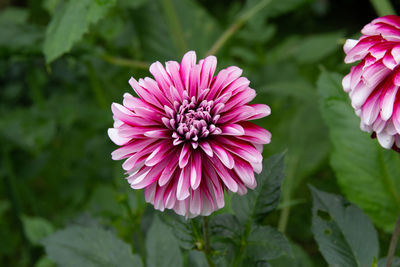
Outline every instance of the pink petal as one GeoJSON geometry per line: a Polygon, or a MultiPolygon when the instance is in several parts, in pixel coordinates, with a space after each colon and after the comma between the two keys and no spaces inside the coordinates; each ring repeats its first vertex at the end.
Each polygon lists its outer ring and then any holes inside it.
{"type": "Polygon", "coordinates": [[[201,141],[199,144],[202,149],[209,157],[213,157],[213,151],[210,145],[207,141],[201,141]]]}
{"type": "Polygon", "coordinates": [[[157,61],[150,66],[149,70],[156,80],[159,86],[163,91],[164,93],[168,93],[169,91],[170,86],[173,85],[171,79],[161,63],[157,61]]]}
{"type": "Polygon", "coordinates": [[[183,200],[190,196],[189,188],[190,186],[190,167],[186,167],[186,168],[181,169],[181,171],[178,182],[177,186],[177,190],[176,194],[177,200],[183,200]]]}
{"type": "Polygon", "coordinates": [[[394,142],[394,139],[393,135],[390,135],[385,132],[380,132],[382,133],[377,133],[377,139],[382,147],[387,148],[385,149],[389,149],[393,146],[394,142]]]}
{"type": "Polygon", "coordinates": [[[217,142],[211,141],[209,142],[214,152],[221,161],[228,169],[232,169],[235,163],[235,162],[231,154],[224,149],[223,147],[219,146],[217,142]]]}
{"type": "Polygon", "coordinates": [[[181,152],[179,158],[179,166],[180,168],[184,168],[187,164],[189,160],[190,156],[190,145],[186,143],[182,146],[181,152]]]}
{"type": "Polygon", "coordinates": [[[196,64],[196,53],[193,51],[189,51],[183,56],[180,67],[180,72],[181,78],[183,82],[184,87],[187,89],[189,88],[189,78],[192,67],[196,64]]]}
{"type": "Polygon", "coordinates": [[[215,56],[209,56],[203,60],[201,67],[202,65],[200,79],[200,84],[199,88],[202,89],[210,88],[209,87],[210,85],[216,68],[217,62],[217,60],[215,56]]]}
{"type": "Polygon", "coordinates": [[[170,157],[167,165],[164,169],[160,176],[158,181],[159,185],[159,186],[163,186],[169,182],[172,178],[174,175],[176,168],[177,170],[178,164],[178,158],[176,155],[175,150],[174,152],[171,157],[170,157]]]}
{"type": "Polygon", "coordinates": [[[221,127],[222,133],[222,135],[229,135],[236,136],[240,136],[245,134],[245,131],[241,125],[237,124],[229,124],[221,127]]]}
{"type": "Polygon", "coordinates": [[[189,96],[195,96],[197,99],[199,86],[200,81],[200,77],[201,67],[200,65],[195,65],[191,68],[189,76],[189,86],[188,90],[189,96]]]}
{"type": "Polygon", "coordinates": [[[343,48],[345,53],[347,54],[350,50],[354,48],[354,46],[360,41],[352,39],[347,39],[345,43],[343,48]]]}
{"type": "Polygon", "coordinates": [[[380,93],[374,93],[374,94],[370,96],[362,107],[362,112],[361,116],[363,123],[367,124],[368,125],[372,125],[373,123],[376,119],[380,111],[379,103],[379,99],[380,93]]]}
{"type": "Polygon", "coordinates": [[[371,36],[373,37],[368,37],[360,40],[353,48],[346,53],[347,54],[345,58],[345,63],[350,63],[354,62],[363,58],[369,53],[368,49],[375,44],[381,40],[381,37],[371,36]]]}
{"type": "Polygon", "coordinates": [[[110,128],[109,128],[107,132],[110,139],[117,145],[121,146],[127,144],[131,139],[132,138],[122,137],[118,134],[118,129],[110,128]]]}
{"type": "Polygon", "coordinates": [[[145,132],[144,131],[144,136],[151,138],[160,139],[166,139],[171,137],[171,131],[167,129],[156,129],[154,130],[149,130],[145,132]]]}
{"type": "Polygon", "coordinates": [[[195,190],[199,187],[202,177],[202,164],[201,154],[197,152],[196,154],[196,151],[193,155],[192,159],[190,181],[191,179],[191,187],[194,191],[195,190]]]}
{"type": "Polygon", "coordinates": [[[167,187],[158,187],[157,185],[154,198],[154,204],[153,204],[155,209],[162,211],[164,211],[165,208],[164,203],[164,195],[166,188],[167,187]]]}
{"type": "Polygon", "coordinates": [[[165,160],[165,155],[170,153],[166,153],[171,151],[171,145],[165,142],[163,143],[162,143],[154,150],[152,152],[147,158],[145,162],[145,165],[150,167],[160,163],[163,160],[165,160]]]}
{"type": "Polygon", "coordinates": [[[248,120],[253,120],[265,117],[270,115],[271,114],[271,110],[270,107],[264,104],[251,104],[249,105],[252,109],[253,107],[253,112],[254,112],[251,117],[248,118],[248,120]]]}
{"type": "MultiPolygon", "coordinates": [[[[145,101],[145,102],[150,103],[155,106],[159,107],[163,105],[163,103],[161,102],[153,95],[157,90],[160,90],[157,85],[157,89],[151,88],[154,89],[149,91],[153,92],[153,94],[148,91],[150,90],[146,89],[148,88],[142,87],[132,76],[129,81],[129,83],[139,97],[145,101]]],[[[141,80],[142,85],[144,85],[143,82],[143,80],[141,80]]]]}
{"type": "Polygon", "coordinates": [[[393,108],[396,97],[399,87],[394,85],[390,85],[382,99],[382,101],[381,108],[382,106],[381,112],[380,114],[382,119],[386,121],[387,120],[392,116],[393,108]]]}
{"type": "Polygon", "coordinates": [[[215,157],[213,158],[209,158],[209,159],[214,167],[214,170],[218,173],[220,178],[230,191],[235,192],[237,192],[238,188],[238,184],[235,181],[231,176],[225,167],[221,164],[219,160],[218,161],[215,157]]]}
{"type": "Polygon", "coordinates": [[[225,105],[223,112],[231,109],[234,107],[243,105],[248,103],[254,99],[256,95],[256,91],[253,89],[249,88],[246,90],[244,90],[232,96],[225,105]]]}
{"type": "Polygon", "coordinates": [[[400,103],[398,99],[395,103],[394,108],[394,109],[392,117],[392,121],[398,133],[400,133],[400,103]]]}
{"type": "Polygon", "coordinates": [[[202,203],[200,190],[194,190],[191,195],[190,208],[190,212],[195,215],[200,215],[202,208],[202,203]]]}
{"type": "Polygon", "coordinates": [[[158,179],[160,175],[167,163],[167,162],[164,161],[159,164],[152,167],[145,167],[144,169],[148,168],[149,170],[150,171],[146,171],[142,174],[138,175],[139,174],[132,175],[128,177],[128,181],[133,189],[140,189],[144,188],[158,180],[158,179]]]}
{"type": "Polygon", "coordinates": [[[153,139],[139,139],[134,142],[117,149],[111,153],[113,161],[114,160],[119,160],[128,157],[134,153],[140,150],[143,150],[147,148],[152,149],[152,145],[158,145],[153,143],[157,141],[153,139]]]}
{"type": "Polygon", "coordinates": [[[249,122],[242,122],[239,124],[243,127],[244,131],[244,136],[237,137],[240,139],[254,143],[261,144],[266,144],[270,143],[271,139],[271,133],[263,128],[253,123],[249,122]]]}
{"type": "MultiPolygon", "coordinates": [[[[167,98],[165,92],[161,89],[156,81],[150,78],[146,77],[147,78],[141,79],[139,80],[139,84],[144,88],[150,93],[150,97],[157,100],[161,104],[158,106],[162,107],[166,105],[172,106],[172,102],[167,98]]],[[[146,100],[146,102],[150,102],[147,99],[146,100]]]]}
{"type": "Polygon", "coordinates": [[[170,209],[172,209],[174,206],[177,200],[176,197],[176,187],[172,182],[167,188],[164,194],[163,201],[165,208],[170,209]]]}
{"type": "Polygon", "coordinates": [[[166,62],[166,69],[169,74],[174,86],[182,99],[183,93],[183,92],[185,89],[179,72],[180,70],[180,66],[178,62],[174,61],[170,61],[166,62]]]}
{"type": "Polygon", "coordinates": [[[260,162],[262,162],[262,156],[255,148],[255,147],[245,142],[236,139],[234,141],[229,138],[220,136],[219,135],[216,139],[221,145],[225,150],[227,150],[236,155],[251,163],[251,162],[255,163],[260,162]]]}

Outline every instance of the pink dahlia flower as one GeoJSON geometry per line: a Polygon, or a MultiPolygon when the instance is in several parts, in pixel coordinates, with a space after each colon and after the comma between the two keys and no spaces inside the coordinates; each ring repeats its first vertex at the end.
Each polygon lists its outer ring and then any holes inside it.
{"type": "Polygon", "coordinates": [[[200,215],[207,215],[224,206],[224,190],[245,194],[248,188],[254,189],[256,185],[254,172],[261,173],[263,144],[270,143],[271,134],[266,130],[248,121],[264,117],[270,115],[270,107],[262,104],[248,104],[256,95],[255,90],[249,88],[249,80],[241,75],[243,71],[234,65],[222,70],[214,77],[217,61],[213,55],[196,62],[196,54],[192,51],[185,54],[180,64],[174,61],[166,62],[165,67],[159,62],[152,63],[149,70],[155,79],[147,78],[136,80],[132,77],[129,82],[139,98],[135,97],[128,93],[124,94],[123,106],[113,102],[114,128],[108,129],[108,134],[112,141],[121,147],[112,153],[113,160],[126,159],[122,166],[128,175],[127,180],[133,189],[144,189],[146,201],[153,204],[157,210],[172,209],[177,213],[189,217],[200,215]]]}
{"type": "Polygon", "coordinates": [[[400,17],[392,15],[378,18],[365,26],[361,31],[363,35],[357,40],[348,39],[343,47],[346,54],[345,63],[351,63],[361,60],[357,65],[352,67],[350,73],[344,77],[342,82],[344,90],[349,93],[350,98],[357,115],[361,118],[361,128],[363,131],[372,132],[372,136],[377,138],[382,147],[389,149],[392,148],[399,152],[400,144],[400,96],[398,92],[400,84],[400,17]]]}

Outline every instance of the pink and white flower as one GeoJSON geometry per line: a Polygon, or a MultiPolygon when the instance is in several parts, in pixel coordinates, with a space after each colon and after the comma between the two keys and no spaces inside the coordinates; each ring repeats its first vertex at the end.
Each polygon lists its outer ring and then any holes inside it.
{"type": "Polygon", "coordinates": [[[181,63],[170,61],[166,62],[165,67],[157,61],[150,66],[150,72],[156,79],[147,78],[136,80],[132,78],[128,81],[139,97],[135,97],[128,93],[124,94],[123,105],[112,103],[114,126],[107,131],[112,141],[121,147],[112,153],[112,159],[117,160],[126,159],[122,166],[127,173],[127,180],[133,189],[144,189],[146,201],[153,204],[157,210],[172,209],[177,213],[189,217],[207,215],[224,206],[224,191],[228,190],[242,194],[247,194],[247,188],[255,189],[256,183],[254,172],[260,173],[262,169],[262,155],[263,145],[270,142],[271,134],[266,130],[248,121],[264,117],[270,115],[270,108],[263,104],[249,104],[256,95],[255,90],[249,88],[250,81],[241,75],[243,71],[234,65],[222,70],[214,76],[217,60],[213,55],[196,62],[196,54],[192,50],[184,55],[181,63]]]}
{"type": "Polygon", "coordinates": [[[346,54],[345,63],[352,63],[361,60],[358,64],[352,67],[350,73],[344,77],[342,82],[344,90],[348,93],[351,99],[352,105],[356,113],[361,119],[361,130],[368,132],[372,132],[372,136],[377,138],[382,147],[389,149],[392,148],[399,152],[400,144],[400,96],[398,92],[400,84],[400,17],[391,15],[375,19],[364,27],[361,31],[363,35],[357,40],[348,39],[343,47],[346,54]]]}

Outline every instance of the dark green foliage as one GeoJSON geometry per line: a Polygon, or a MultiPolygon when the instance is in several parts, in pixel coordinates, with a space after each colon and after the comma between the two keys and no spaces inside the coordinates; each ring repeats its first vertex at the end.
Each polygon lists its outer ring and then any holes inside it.
{"type": "MultiPolygon", "coordinates": [[[[207,266],[211,260],[216,266],[248,266],[297,267],[326,266],[326,250],[318,234],[314,241],[312,229],[312,197],[307,186],[308,182],[320,189],[344,195],[366,213],[378,229],[380,254],[377,249],[376,236],[368,222],[359,222],[371,232],[363,238],[370,241],[353,260],[370,265],[372,255],[377,257],[378,266],[383,266],[390,237],[400,205],[400,163],[397,153],[382,150],[374,139],[359,130],[359,120],[353,113],[346,94],[342,92],[340,81],[349,68],[343,64],[342,46],[346,37],[353,36],[376,15],[367,0],[362,6],[358,1],[288,0],[39,0],[0,1],[0,266],[56,266],[207,266]],[[257,178],[258,187],[244,196],[226,194],[226,207],[209,216],[210,247],[207,258],[202,218],[187,219],[170,212],[159,213],[145,203],[142,191],[131,190],[119,162],[113,162],[109,154],[116,148],[106,135],[107,128],[112,127],[111,102],[121,102],[124,91],[134,94],[128,83],[130,77],[140,78],[149,76],[148,65],[154,61],[179,60],[187,50],[196,50],[199,59],[203,58],[228,28],[234,32],[216,52],[219,70],[233,64],[242,68],[257,93],[254,103],[267,103],[273,111],[270,117],[254,122],[272,132],[272,142],[264,147],[264,170],[257,178]],[[335,70],[340,73],[332,73],[321,69],[335,70]]],[[[332,230],[339,231],[339,237],[350,236],[348,232],[356,229],[335,219],[330,223],[332,230]]],[[[366,218],[359,209],[347,204],[336,208],[353,211],[357,218],[366,218]]],[[[340,249],[359,251],[347,238],[340,249]]],[[[321,202],[319,208],[331,214],[330,207],[321,202]]]]}
{"type": "Polygon", "coordinates": [[[377,233],[369,218],[357,207],[340,196],[323,192],[311,187],[313,198],[313,213],[312,230],[321,252],[328,263],[333,266],[371,266],[374,259],[378,258],[379,252],[379,246],[377,233]]]}
{"type": "Polygon", "coordinates": [[[72,226],[59,231],[42,241],[46,249],[46,252],[50,259],[61,266],[107,266],[141,266],[142,264],[140,259],[137,255],[133,255],[129,245],[120,240],[112,233],[99,228],[91,227],[72,226]]]}
{"type": "Polygon", "coordinates": [[[166,266],[175,266],[179,267],[182,266],[182,258],[178,243],[168,227],[162,223],[156,216],[147,234],[146,242],[147,260],[147,266],[151,267],[166,266]]]}
{"type": "Polygon", "coordinates": [[[263,171],[257,178],[258,188],[243,197],[234,196],[232,200],[232,208],[235,214],[221,214],[212,218],[211,225],[212,232],[215,237],[216,249],[222,255],[226,254],[230,258],[233,265],[238,264],[244,264],[248,261],[261,264],[277,258],[283,255],[291,256],[291,251],[289,243],[282,233],[271,227],[259,224],[276,206],[279,201],[281,191],[280,191],[284,170],[284,154],[278,154],[266,159],[263,164],[263,171]]]}
{"type": "Polygon", "coordinates": [[[322,114],[330,130],[330,135],[333,146],[333,150],[331,154],[331,164],[336,173],[339,184],[348,199],[361,207],[371,218],[378,225],[388,231],[392,231],[400,208],[400,164],[400,157],[395,151],[386,151],[381,148],[377,141],[370,138],[368,133],[361,132],[359,128],[360,119],[356,117],[347,96],[342,90],[341,85],[341,75],[324,71],[318,81],[319,90],[321,97],[321,108],[322,114]]]}
{"type": "Polygon", "coordinates": [[[232,208],[239,221],[244,225],[252,222],[253,221],[261,221],[265,215],[272,211],[277,206],[279,202],[281,191],[281,186],[284,175],[283,171],[284,169],[284,154],[280,154],[272,157],[264,161],[262,174],[256,177],[258,184],[255,190],[249,192],[245,198],[238,195],[235,195],[232,200],[232,208]]]}

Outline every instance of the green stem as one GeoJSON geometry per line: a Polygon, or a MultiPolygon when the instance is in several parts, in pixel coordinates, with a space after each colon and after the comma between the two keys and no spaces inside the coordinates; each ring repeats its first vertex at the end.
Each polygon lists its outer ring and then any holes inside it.
{"type": "Polygon", "coordinates": [[[89,79],[90,84],[99,106],[104,109],[108,106],[108,99],[101,83],[97,77],[94,69],[91,63],[87,62],[87,67],[89,79]]]}
{"type": "Polygon", "coordinates": [[[187,51],[187,46],[183,33],[182,28],[177,15],[173,4],[171,0],[162,0],[162,5],[169,29],[179,50],[182,55],[187,51]]]}
{"type": "Polygon", "coordinates": [[[390,1],[388,0],[370,0],[370,1],[376,12],[378,16],[393,15],[397,14],[396,13],[390,1]]]}
{"type": "Polygon", "coordinates": [[[215,266],[211,259],[211,253],[209,235],[208,218],[207,216],[203,216],[203,231],[204,245],[204,249],[203,251],[206,257],[208,264],[210,267],[214,267],[215,266]]]}
{"type": "Polygon", "coordinates": [[[22,221],[21,204],[18,192],[16,183],[16,179],[12,162],[10,156],[10,150],[7,146],[3,148],[3,166],[5,171],[4,180],[5,187],[10,199],[11,204],[14,217],[15,217],[16,225],[20,231],[23,243],[26,245],[29,252],[29,258],[31,262],[35,254],[34,253],[33,248],[30,242],[27,237],[22,221]]]}
{"type": "MultiPolygon", "coordinates": [[[[292,168],[288,168],[289,170],[285,179],[284,184],[282,195],[282,203],[290,203],[292,195],[293,182],[295,175],[295,170],[297,165],[299,161],[299,157],[297,157],[293,159],[292,164],[291,163],[292,168]]],[[[278,230],[283,233],[285,233],[286,229],[289,219],[291,209],[291,205],[288,205],[283,207],[281,212],[278,224],[278,230]]]]}
{"type": "Polygon", "coordinates": [[[400,213],[393,233],[390,245],[388,252],[386,264],[386,267],[391,267],[392,265],[393,258],[395,253],[396,246],[399,238],[400,230],[400,213]]]}
{"type": "Polygon", "coordinates": [[[238,253],[235,254],[234,260],[232,266],[235,267],[240,266],[240,264],[242,260],[243,256],[245,252],[244,249],[245,251],[245,241],[242,240],[238,253]]]}
{"type": "Polygon", "coordinates": [[[127,67],[142,69],[148,69],[150,65],[150,63],[136,60],[132,60],[124,58],[116,57],[110,55],[104,54],[100,57],[105,61],[108,62],[114,65],[120,66],[127,67]]]}
{"type": "Polygon", "coordinates": [[[263,0],[245,12],[234,21],[216,41],[207,53],[207,55],[215,55],[220,49],[238,30],[252,17],[257,13],[262,10],[265,6],[271,2],[271,0],[263,0]]]}
{"type": "Polygon", "coordinates": [[[137,214],[133,213],[129,203],[129,202],[127,195],[124,199],[123,204],[127,212],[129,218],[133,223],[133,229],[137,237],[138,249],[139,252],[142,258],[144,265],[145,263],[146,257],[146,253],[144,243],[144,237],[142,232],[140,228],[140,223],[141,213],[137,214]]]}

